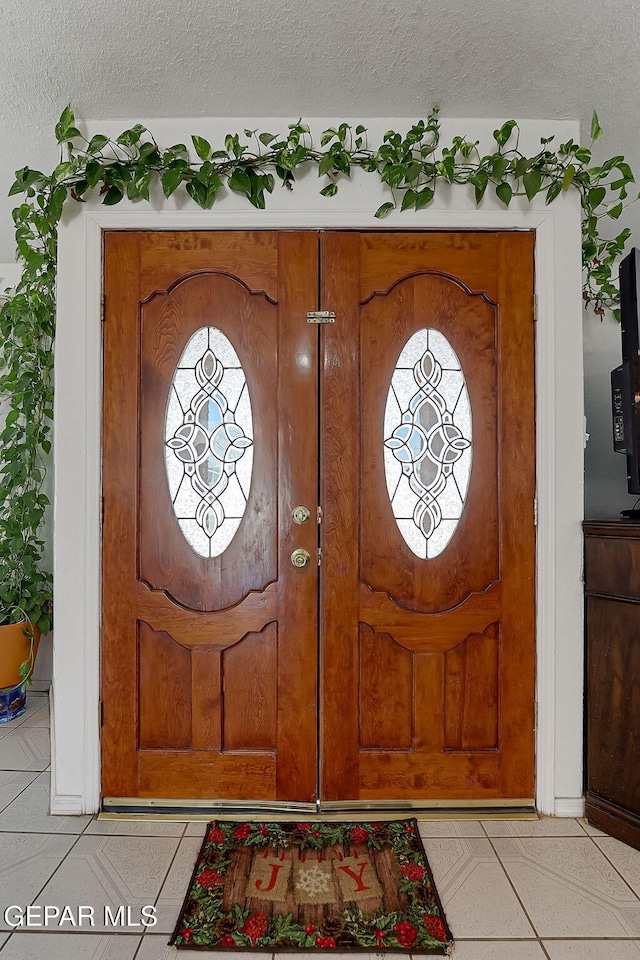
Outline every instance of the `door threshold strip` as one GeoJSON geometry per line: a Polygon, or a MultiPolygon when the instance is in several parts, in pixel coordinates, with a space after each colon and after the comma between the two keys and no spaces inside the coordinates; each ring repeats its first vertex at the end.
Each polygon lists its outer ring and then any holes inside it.
{"type": "Polygon", "coordinates": [[[344,820],[365,821],[374,818],[378,820],[392,820],[402,816],[411,816],[423,821],[446,820],[534,820],[539,818],[533,801],[516,800],[486,801],[353,801],[312,804],[281,803],[272,801],[223,801],[117,798],[105,798],[98,819],[121,820],[151,820],[204,821],[217,818],[260,821],[268,818],[274,821],[286,821],[299,816],[332,822],[344,820]]]}

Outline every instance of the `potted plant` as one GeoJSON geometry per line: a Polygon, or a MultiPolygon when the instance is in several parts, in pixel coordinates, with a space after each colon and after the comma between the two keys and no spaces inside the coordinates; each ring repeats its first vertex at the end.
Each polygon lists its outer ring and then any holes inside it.
{"type": "Polygon", "coordinates": [[[0,724],[21,714],[25,708],[26,686],[30,684],[40,635],[51,628],[52,576],[43,563],[41,531],[48,500],[43,490],[50,443],[48,438],[52,413],[52,366],[53,309],[40,278],[48,268],[42,257],[26,261],[23,276],[13,296],[0,303],[0,724]]]}

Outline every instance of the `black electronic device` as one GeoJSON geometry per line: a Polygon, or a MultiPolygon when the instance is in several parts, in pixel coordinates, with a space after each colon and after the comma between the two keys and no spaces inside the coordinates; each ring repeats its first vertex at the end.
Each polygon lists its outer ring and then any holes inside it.
{"type": "MultiPolygon", "coordinates": [[[[626,456],[628,489],[630,494],[640,495],[640,305],[639,295],[640,267],[640,250],[634,247],[628,255],[621,261],[619,271],[622,349],[622,364],[611,372],[613,435],[614,450],[626,456]]],[[[640,510],[624,510],[621,515],[633,520],[640,520],[640,510]]]]}

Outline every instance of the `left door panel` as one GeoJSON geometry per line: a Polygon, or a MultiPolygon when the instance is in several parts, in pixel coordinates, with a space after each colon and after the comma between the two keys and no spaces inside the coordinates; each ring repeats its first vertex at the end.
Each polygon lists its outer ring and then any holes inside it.
{"type": "Polygon", "coordinates": [[[295,525],[290,513],[297,504],[317,504],[317,332],[305,322],[305,313],[317,306],[317,237],[311,233],[112,233],[105,234],[105,322],[104,327],[102,740],[103,796],[113,798],[316,801],[317,773],[317,565],[296,569],[289,557],[299,546],[316,555],[316,525],[295,525]]]}

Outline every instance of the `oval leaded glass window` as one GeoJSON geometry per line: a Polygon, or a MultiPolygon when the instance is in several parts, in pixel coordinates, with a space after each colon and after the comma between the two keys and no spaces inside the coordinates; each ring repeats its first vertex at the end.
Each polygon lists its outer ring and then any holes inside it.
{"type": "Polygon", "coordinates": [[[253,459],[253,430],[251,406],[245,374],[233,346],[225,335],[215,327],[202,327],[190,338],[179,361],[171,383],[165,421],[165,463],[169,488],[174,511],[182,532],[192,549],[202,557],[215,557],[223,553],[235,535],[245,511],[250,488],[253,459]]]}
{"type": "Polygon", "coordinates": [[[470,403],[464,375],[455,352],[446,337],[439,331],[425,328],[415,333],[403,348],[393,374],[386,403],[384,425],[384,458],[387,487],[397,525],[405,541],[416,556],[425,559],[437,557],[451,540],[462,514],[470,478],[472,458],[472,420],[470,403]]]}

